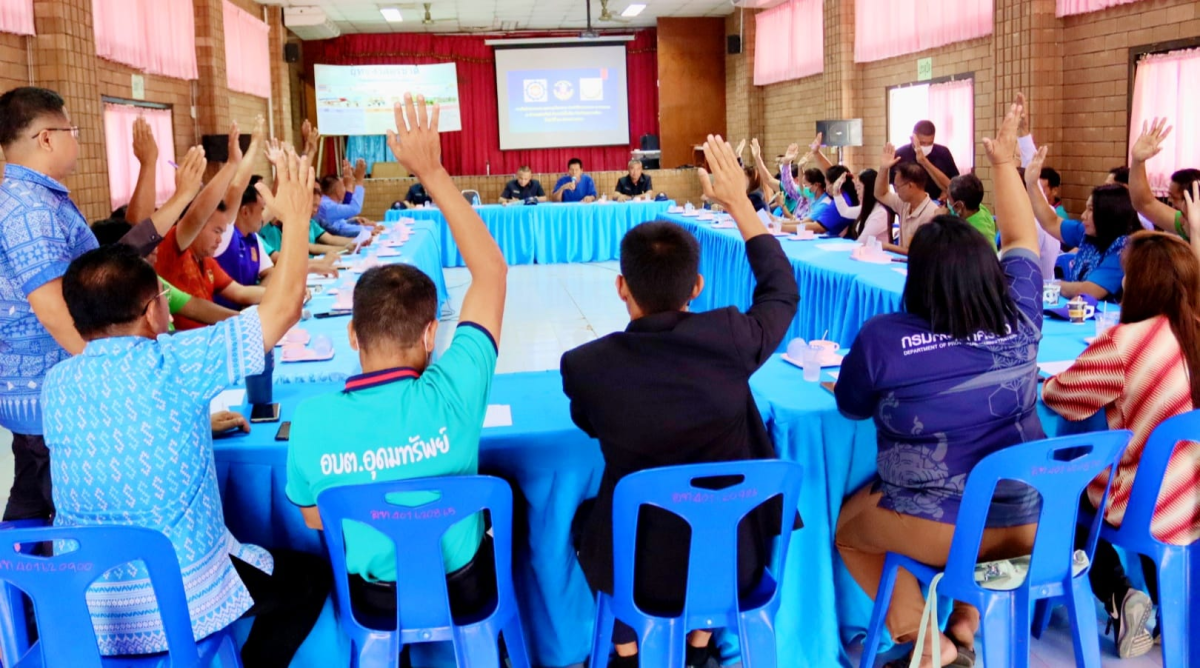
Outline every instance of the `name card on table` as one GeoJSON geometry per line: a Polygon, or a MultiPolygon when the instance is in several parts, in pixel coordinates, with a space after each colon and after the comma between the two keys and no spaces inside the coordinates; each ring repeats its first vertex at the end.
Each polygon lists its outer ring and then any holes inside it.
{"type": "Polygon", "coordinates": [[[510,405],[488,405],[483,425],[483,428],[500,427],[505,427],[512,426],[513,423],[510,405]]]}

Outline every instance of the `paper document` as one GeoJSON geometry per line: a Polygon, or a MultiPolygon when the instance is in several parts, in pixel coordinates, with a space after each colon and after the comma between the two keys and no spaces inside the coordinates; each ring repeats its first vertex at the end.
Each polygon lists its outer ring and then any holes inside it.
{"type": "Polygon", "coordinates": [[[893,272],[894,271],[904,276],[908,276],[908,272],[906,268],[893,268],[893,272]]]}
{"type": "Polygon", "coordinates": [[[825,243],[823,244],[817,244],[816,248],[824,251],[843,252],[851,252],[856,246],[856,244],[850,243],[825,243]]]}
{"type": "Polygon", "coordinates": [[[1064,361],[1038,363],[1038,366],[1041,372],[1048,376],[1053,376],[1063,372],[1069,368],[1074,364],[1074,360],[1064,361]]]}
{"type": "Polygon", "coordinates": [[[246,389],[232,389],[223,391],[210,401],[210,415],[223,411],[227,411],[245,404],[246,389]]]}
{"type": "Polygon", "coordinates": [[[840,372],[838,371],[829,371],[828,374],[835,382],[838,380],[840,372]]]}
{"type": "Polygon", "coordinates": [[[513,425],[511,410],[511,405],[488,405],[483,425],[484,428],[497,427],[505,427],[513,425]]]}

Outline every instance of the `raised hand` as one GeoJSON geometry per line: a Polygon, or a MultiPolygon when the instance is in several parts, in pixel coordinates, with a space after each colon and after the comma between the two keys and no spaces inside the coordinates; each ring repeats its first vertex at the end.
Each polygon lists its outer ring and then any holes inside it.
{"type": "Polygon", "coordinates": [[[738,162],[737,155],[731,145],[719,136],[709,135],[703,148],[708,169],[697,170],[703,192],[709,199],[729,209],[733,203],[743,200],[748,201],[746,190],[745,172],[738,162]],[[710,172],[713,178],[709,178],[710,172]]]}
{"type": "MultiPolygon", "coordinates": [[[[1017,150],[1017,128],[1024,111],[1022,102],[1023,96],[1019,95],[1012,105],[1002,121],[995,139],[984,138],[983,140],[989,160],[993,166],[998,166],[1013,163],[1017,150]]],[[[1033,170],[1027,167],[1027,173],[1033,170]]]]}
{"type": "Polygon", "coordinates": [[[924,153],[920,143],[915,134],[910,136],[911,146],[914,152],[916,161],[923,164],[923,163],[928,161],[927,157],[924,153]]]}
{"type": "Polygon", "coordinates": [[[243,158],[243,152],[240,145],[240,134],[237,122],[232,121],[228,137],[228,154],[229,162],[240,162],[243,158]]]}
{"type": "Polygon", "coordinates": [[[1031,134],[1029,129],[1028,118],[1028,105],[1025,97],[1023,93],[1019,92],[1016,97],[1017,104],[1021,105],[1022,109],[1017,132],[1019,138],[1031,134]]]}
{"type": "Polygon", "coordinates": [[[426,106],[424,95],[418,95],[414,101],[411,93],[405,93],[404,102],[395,106],[396,131],[389,130],[387,142],[394,156],[409,172],[420,178],[424,175],[441,169],[440,154],[441,150],[438,129],[440,113],[440,105],[434,103],[431,114],[426,106]]]}
{"type": "Polygon", "coordinates": [[[302,135],[304,142],[304,155],[309,156],[315,156],[319,145],[320,134],[318,128],[314,126],[305,118],[302,128],[302,135]]]}
{"type": "Polygon", "coordinates": [[[262,147],[266,138],[266,125],[265,118],[261,115],[257,115],[251,135],[251,140],[252,152],[255,147],[262,147]]]}
{"type": "Polygon", "coordinates": [[[849,175],[849,171],[841,175],[830,187],[830,193],[835,197],[840,195],[844,184],[849,175]]]}
{"type": "Polygon", "coordinates": [[[341,163],[341,171],[343,183],[347,190],[353,190],[355,186],[353,167],[349,159],[343,159],[341,163]]]}
{"type": "Polygon", "coordinates": [[[790,164],[795,161],[796,158],[799,154],[799,145],[795,143],[791,143],[788,147],[782,160],[783,164],[790,164]]]}
{"type": "Polygon", "coordinates": [[[271,138],[266,148],[265,153],[268,160],[272,165],[277,164],[279,160],[285,156],[284,145],[277,138],[271,138]]]}
{"type": "Polygon", "coordinates": [[[888,142],[884,146],[881,152],[880,159],[880,172],[886,172],[899,163],[901,159],[896,153],[896,151],[892,143],[888,142]]]}
{"type": "Polygon", "coordinates": [[[1049,146],[1040,146],[1034,157],[1026,167],[1025,172],[1025,183],[1028,189],[1040,188],[1040,175],[1044,165],[1048,152],[1049,146]]]}
{"type": "Polygon", "coordinates": [[[757,161],[761,159],[761,148],[759,142],[757,138],[753,138],[751,141],[751,153],[753,158],[757,161]]]}
{"type": "Polygon", "coordinates": [[[154,165],[158,158],[158,147],[148,122],[140,115],[133,124],[133,150],[136,158],[142,166],[154,165]]]}
{"type": "Polygon", "coordinates": [[[176,192],[185,195],[190,202],[199,193],[203,183],[203,177],[207,164],[204,149],[198,145],[190,148],[175,173],[176,192]]]}
{"type": "Polygon", "coordinates": [[[358,158],[355,163],[353,173],[355,180],[359,182],[365,178],[366,172],[366,161],[362,158],[358,158]]]}
{"type": "Polygon", "coordinates": [[[816,136],[813,141],[809,146],[810,150],[814,153],[820,150],[823,145],[823,133],[818,132],[816,136]]]}
{"type": "Polygon", "coordinates": [[[738,144],[735,150],[736,155],[740,158],[743,154],[747,143],[744,137],[738,144]]]}
{"type": "Polygon", "coordinates": [[[276,163],[276,192],[272,193],[271,188],[264,182],[256,183],[256,188],[268,208],[282,221],[286,233],[292,227],[291,233],[297,234],[307,227],[312,206],[312,195],[315,184],[315,180],[309,157],[300,158],[290,146],[286,150],[285,156],[276,163]]]}
{"type": "Polygon", "coordinates": [[[1131,149],[1131,155],[1134,161],[1146,162],[1161,153],[1163,141],[1170,135],[1173,127],[1166,125],[1167,118],[1155,118],[1150,121],[1144,121],[1141,135],[1131,149]]]}

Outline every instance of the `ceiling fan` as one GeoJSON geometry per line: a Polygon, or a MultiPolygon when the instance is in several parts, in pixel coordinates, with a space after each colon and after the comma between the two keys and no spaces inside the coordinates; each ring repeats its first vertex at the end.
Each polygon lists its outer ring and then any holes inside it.
{"type": "Polygon", "coordinates": [[[603,22],[630,23],[629,19],[622,18],[618,15],[614,14],[609,10],[608,5],[609,0],[600,0],[601,8],[601,12],[598,18],[598,21],[603,22]]]}
{"type": "Polygon", "coordinates": [[[431,13],[431,7],[432,3],[426,2],[423,4],[424,12],[424,16],[421,23],[424,25],[433,25],[437,23],[454,21],[456,19],[433,19],[431,13]]]}

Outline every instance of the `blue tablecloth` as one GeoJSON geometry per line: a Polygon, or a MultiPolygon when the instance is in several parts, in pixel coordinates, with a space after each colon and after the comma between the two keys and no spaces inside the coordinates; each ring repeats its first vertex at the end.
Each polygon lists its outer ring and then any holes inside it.
{"type": "MultiPolygon", "coordinates": [[[[628,230],[641,223],[654,220],[674,203],[667,202],[645,202],[573,204],[543,203],[535,206],[515,205],[486,205],[475,208],[501,249],[509,265],[597,262],[619,259],[620,240],[628,230]]],[[[465,266],[442,213],[435,208],[424,209],[390,210],[385,214],[385,221],[395,221],[404,218],[433,221],[439,228],[443,267],[465,266]]]]}
{"type": "MultiPolygon", "coordinates": [[[[536,666],[566,666],[583,661],[590,646],[595,602],[575,558],[570,539],[570,523],[580,502],[596,493],[604,463],[597,443],[573,426],[558,372],[497,375],[493,385],[491,403],[511,405],[514,426],[484,429],[481,445],[480,472],[506,478],[516,489],[517,534],[514,578],[531,656],[536,666]]],[[[270,548],[277,547],[324,553],[318,532],[306,528],[298,508],[286,499],[286,444],[273,440],[279,424],[256,424],[250,434],[238,434],[215,441],[215,455],[227,526],[239,540],[270,548]]],[[[321,620],[292,666],[348,665],[348,646],[337,629],[331,605],[327,605],[321,620]]],[[[275,399],[281,404],[282,420],[290,420],[297,403],[305,397],[341,390],[341,384],[289,384],[275,388],[275,399]]]]}
{"type": "MultiPolygon", "coordinates": [[[[347,328],[348,316],[321,319],[313,317],[298,324],[314,338],[320,335],[330,336],[334,343],[334,356],[331,360],[318,362],[280,363],[277,348],[274,375],[275,383],[318,382],[335,382],[342,381],[361,370],[358,354],[350,349],[347,328]]],[[[442,268],[436,227],[434,223],[426,221],[414,224],[408,241],[401,247],[394,249],[401,253],[400,258],[379,258],[382,263],[406,263],[414,265],[430,276],[437,288],[439,310],[449,299],[442,268]]],[[[336,298],[324,291],[330,289],[351,290],[361,274],[341,270],[338,279],[322,279],[311,275],[308,279],[316,294],[306,308],[311,314],[329,312],[336,298]]],[[[359,256],[346,256],[349,261],[364,255],[381,250],[374,245],[361,249],[359,256]]]]}

